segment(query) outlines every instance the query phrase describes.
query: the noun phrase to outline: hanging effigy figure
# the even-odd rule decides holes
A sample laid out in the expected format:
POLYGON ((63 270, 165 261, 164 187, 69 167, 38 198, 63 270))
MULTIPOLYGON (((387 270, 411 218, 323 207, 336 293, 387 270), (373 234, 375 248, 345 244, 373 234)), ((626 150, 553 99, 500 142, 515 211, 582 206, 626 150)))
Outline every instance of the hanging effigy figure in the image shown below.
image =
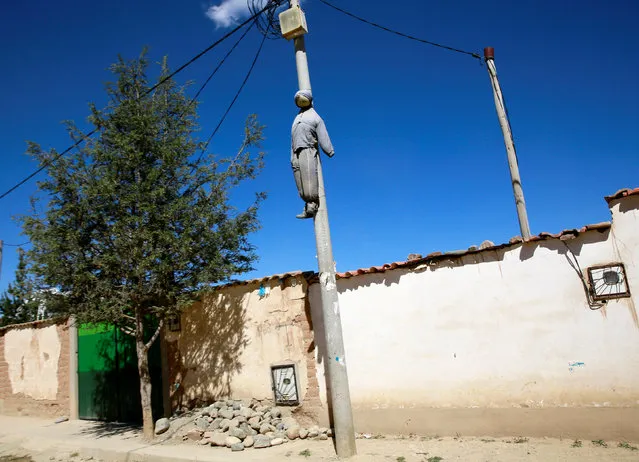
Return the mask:
POLYGON ((292 128, 292 138, 291 163, 297 188, 300 196, 306 203, 303 212, 295 217, 302 219, 314 217, 319 207, 319 189, 318 176, 319 146, 331 158, 335 153, 323 120, 314 109, 312 103, 312 94, 310 90, 300 90, 295 95, 295 103, 301 109, 294 121, 292 128))

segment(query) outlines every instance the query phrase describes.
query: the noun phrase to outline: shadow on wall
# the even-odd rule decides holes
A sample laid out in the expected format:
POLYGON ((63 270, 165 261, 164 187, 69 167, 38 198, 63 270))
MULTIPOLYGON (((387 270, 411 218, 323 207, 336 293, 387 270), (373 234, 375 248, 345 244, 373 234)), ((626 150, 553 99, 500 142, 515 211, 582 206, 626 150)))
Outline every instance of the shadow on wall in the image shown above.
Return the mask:
POLYGON ((246 321, 246 310, 244 306, 244 291, 241 287, 236 290, 227 290, 223 292, 214 292, 203 296, 203 300, 195 304, 181 314, 181 329, 175 341, 171 341, 172 335, 167 342, 167 352, 169 356, 171 397, 172 408, 191 408, 211 402, 219 398, 232 396, 231 383, 233 376, 239 374, 242 369, 240 358, 249 341, 245 331, 246 321))
POLYGON ((574 255, 579 256, 584 245, 603 242, 609 239, 610 228, 590 231, 578 235, 571 239, 562 239, 552 238, 530 242, 523 244, 508 244, 475 252, 471 251, 457 251, 435 256, 412 267, 391 269, 384 272, 376 271, 347 278, 341 278, 338 287, 340 293, 362 287, 383 284, 387 286, 398 284, 401 277, 409 273, 420 273, 426 271, 437 271, 441 269, 448 269, 477 264, 503 261, 506 253, 511 251, 517 246, 521 247, 519 258, 522 262, 533 257, 538 248, 544 248, 557 252, 561 255, 574 255))
POLYGON ((610 228, 602 230, 595 230, 583 233, 571 239, 549 239, 523 245, 520 254, 520 260, 523 261, 533 257, 537 249, 544 248, 556 252, 561 255, 572 254, 579 256, 584 245, 593 244, 603 242, 609 239, 610 232, 610 228))
MULTIPOLYGON (((135 344, 134 338, 111 326, 84 326, 79 329, 79 412, 82 419, 116 422, 140 423, 142 418, 140 398, 140 385, 135 344)), ((160 345, 156 341, 149 351, 149 362, 152 384, 152 405, 154 418, 159 418, 162 413, 162 395, 160 345)))
POLYGON ((624 198, 624 200, 620 202, 619 207, 619 211, 623 213, 639 210, 639 196, 636 195, 634 196, 624 198))
POLYGON ((400 279, 405 275, 411 273, 421 273, 427 271, 435 271, 446 268, 450 269, 463 266, 488 262, 502 261, 508 248, 498 248, 496 249, 489 249, 474 253, 453 252, 433 257, 406 267, 391 269, 384 271, 373 271, 369 273, 362 274, 358 274, 348 278, 340 278, 338 284, 338 290, 340 294, 346 291, 369 286, 383 284, 388 287, 394 284, 399 284, 400 279))
MULTIPOLYGON (((352 277, 338 279, 338 293, 340 293, 360 287, 365 287, 373 285, 383 284, 388 287, 394 284, 398 284, 401 277, 410 272, 418 272, 422 270, 394 269, 383 272, 375 272, 368 274, 363 274, 352 277)), ((319 283, 314 284, 319 286, 319 283)))

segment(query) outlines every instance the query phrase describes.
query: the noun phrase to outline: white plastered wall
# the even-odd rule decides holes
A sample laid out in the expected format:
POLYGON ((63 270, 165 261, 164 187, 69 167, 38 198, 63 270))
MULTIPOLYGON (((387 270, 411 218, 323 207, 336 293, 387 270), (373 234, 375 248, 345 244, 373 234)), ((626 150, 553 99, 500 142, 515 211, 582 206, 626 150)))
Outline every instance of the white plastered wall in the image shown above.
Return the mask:
MULTIPOLYGON (((639 405, 639 323, 637 319, 637 295, 639 291, 639 198, 633 196, 610 203, 614 222, 610 230, 585 232, 570 240, 549 239, 444 260, 421 268, 396 270, 338 280, 340 306, 352 403, 355 409, 458 408, 567 407, 596 406, 607 407, 639 405), (632 297, 609 301, 602 309, 590 309, 576 266, 586 275, 586 267, 620 261, 625 265, 632 297)), ((327 402, 323 372, 321 310, 318 283, 310 286, 310 300, 317 342, 318 370, 322 401, 327 402)))

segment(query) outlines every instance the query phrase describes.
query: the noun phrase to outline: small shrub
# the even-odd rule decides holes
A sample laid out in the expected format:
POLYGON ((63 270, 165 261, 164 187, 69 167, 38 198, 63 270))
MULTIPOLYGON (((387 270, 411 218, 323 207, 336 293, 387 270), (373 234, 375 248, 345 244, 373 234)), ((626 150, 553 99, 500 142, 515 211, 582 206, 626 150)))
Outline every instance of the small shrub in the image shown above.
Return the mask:
POLYGON ((606 442, 600 439, 598 440, 592 440, 592 444, 595 446, 604 447, 608 447, 606 442))
POLYGON ((620 442, 618 445, 618 447, 634 451, 638 450, 639 449, 635 446, 630 445, 628 442, 620 442))
POLYGON ((518 444, 524 443, 528 442, 528 438, 522 437, 518 437, 513 440, 513 443, 518 444))
POLYGON ((442 457, 438 456, 432 456, 434 457, 429 457, 427 460, 427 462, 440 462, 444 459, 442 457))
POLYGON ((572 443, 571 447, 576 448, 582 447, 582 441, 581 441, 577 439, 572 443))
POLYGON ((300 456, 309 457, 311 456, 311 451, 309 449, 305 449, 299 453, 300 456))

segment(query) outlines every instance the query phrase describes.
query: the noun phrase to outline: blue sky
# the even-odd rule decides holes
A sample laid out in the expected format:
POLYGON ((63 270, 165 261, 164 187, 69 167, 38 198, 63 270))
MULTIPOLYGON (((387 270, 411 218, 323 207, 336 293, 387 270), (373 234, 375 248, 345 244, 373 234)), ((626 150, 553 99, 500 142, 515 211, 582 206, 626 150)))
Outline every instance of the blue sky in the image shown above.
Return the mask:
MULTIPOLYGON (((316 108, 326 123, 337 154, 324 162, 334 254, 339 272, 405 259, 408 254, 461 249, 488 239, 500 243, 519 233, 503 143, 486 69, 471 57, 412 42, 352 20, 314 0, 303 1, 310 31, 307 47, 316 108)), ((426 39, 479 53, 486 45, 495 47, 497 68, 510 111, 532 232, 553 232, 611 218, 602 197, 624 187, 639 187, 639 69, 638 1, 422 1, 332 0, 336 4, 369 19, 426 39)), ((33 0, 6 4, 0 17, 0 46, 3 62, 0 121, 2 148, 0 188, 3 192, 36 167, 24 154, 27 139, 61 150, 70 144, 60 121, 68 118, 85 125, 88 102, 105 103, 103 83, 111 78, 107 69, 117 56, 135 57, 145 44, 156 61, 166 54, 175 68, 225 33, 225 27, 244 15, 242 1, 226 3, 183 0, 89 2, 33 0)), ((317 267, 312 221, 294 219, 301 209, 289 164, 290 125, 296 113, 292 97, 297 88, 292 42, 268 41, 246 88, 212 144, 214 152, 230 156, 240 144, 244 117, 254 112, 266 126, 267 166, 259 179, 242 187, 233 197, 239 207, 248 203, 256 189, 270 194, 260 213, 263 227, 252 239, 262 257, 249 277, 317 267)), ((238 87, 260 42, 259 33, 252 31, 200 97, 202 137, 208 137, 238 87)), ((0 202, 0 238, 11 245, 25 241, 12 217, 29 211, 29 197, 37 190, 33 180, 0 202)), ((194 80, 194 92, 233 41, 231 40, 180 74, 178 81, 194 80)), ((15 247, 5 247, 0 291, 12 280, 16 262, 15 247)))

